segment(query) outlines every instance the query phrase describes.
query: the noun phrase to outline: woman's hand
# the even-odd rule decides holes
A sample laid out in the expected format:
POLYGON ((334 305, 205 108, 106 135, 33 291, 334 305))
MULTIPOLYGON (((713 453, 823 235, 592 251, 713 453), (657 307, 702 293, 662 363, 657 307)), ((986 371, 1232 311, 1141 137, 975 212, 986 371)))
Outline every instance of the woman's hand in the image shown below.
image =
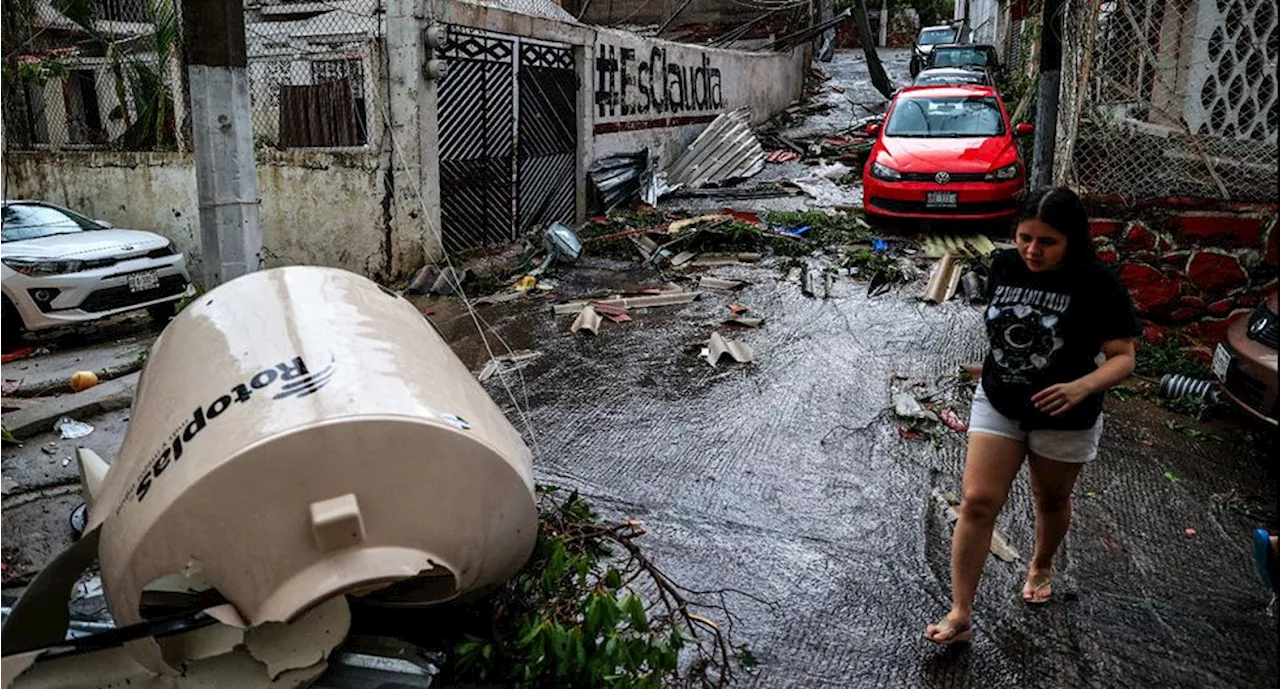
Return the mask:
POLYGON ((1056 416, 1065 412, 1078 404, 1092 393, 1089 384, 1082 379, 1078 379, 1074 381, 1050 386, 1032 396, 1031 400, 1038 410, 1052 416, 1056 416))

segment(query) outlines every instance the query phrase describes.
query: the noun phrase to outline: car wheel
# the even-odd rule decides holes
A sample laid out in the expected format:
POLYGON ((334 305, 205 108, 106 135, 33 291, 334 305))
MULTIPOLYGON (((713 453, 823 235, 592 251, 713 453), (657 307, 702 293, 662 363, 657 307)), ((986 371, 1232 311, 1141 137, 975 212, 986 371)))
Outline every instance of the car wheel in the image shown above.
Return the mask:
POLYGON ((162 325, 167 323, 177 314, 176 303, 171 301, 166 303, 152 306, 147 308, 148 313, 153 321, 162 325))
POLYGON ((0 338, 3 342, 3 351, 8 352, 18 348, 23 344, 24 327, 19 314, 16 309, 7 298, 3 299, 2 312, 0 316, 0 338))
POLYGON ((920 64, 918 58, 914 57, 909 61, 909 70, 911 78, 913 79, 917 76, 920 71, 920 64))

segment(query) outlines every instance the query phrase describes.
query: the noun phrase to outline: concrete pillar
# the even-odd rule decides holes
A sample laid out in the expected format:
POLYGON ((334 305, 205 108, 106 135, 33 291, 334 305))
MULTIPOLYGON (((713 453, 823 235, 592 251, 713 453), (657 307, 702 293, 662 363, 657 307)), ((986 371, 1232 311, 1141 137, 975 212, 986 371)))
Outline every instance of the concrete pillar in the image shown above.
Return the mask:
POLYGON ((190 62, 188 68, 200 227, 203 288, 210 289, 262 267, 262 236, 259 220, 259 199, 253 145, 249 82, 246 66, 243 7, 239 0, 188 0, 184 9, 184 35, 205 37, 188 43, 190 62))
MULTIPOLYGON (((439 242, 440 219, 438 190, 433 182, 438 176, 435 87, 424 76, 426 50, 423 40, 427 3, 423 0, 387 0, 386 42, 387 96, 385 101, 390 123, 384 130, 381 172, 384 197, 383 229, 384 233, 384 266, 388 277, 407 273, 419 267, 424 260, 436 260, 442 255, 439 242)), ((384 113, 378 112, 372 116, 382 117, 384 113)))
POLYGON ((878 47, 887 47, 887 42, 888 24, 889 18, 887 8, 887 4, 888 0, 881 0, 880 20, 878 42, 878 47))

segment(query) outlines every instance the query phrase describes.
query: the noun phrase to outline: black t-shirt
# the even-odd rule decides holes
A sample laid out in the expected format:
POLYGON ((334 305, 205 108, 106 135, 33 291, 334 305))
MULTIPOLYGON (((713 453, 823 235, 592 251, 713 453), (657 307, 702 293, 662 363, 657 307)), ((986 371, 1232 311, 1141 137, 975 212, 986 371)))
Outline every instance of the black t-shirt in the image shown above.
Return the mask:
POLYGON ((1128 292, 1108 268, 1097 263, 1036 273, 1029 270, 1014 249, 994 254, 987 291, 988 302, 985 317, 990 350, 983 365, 982 386, 995 410, 1022 423, 1024 430, 1041 429, 1079 430, 1093 427, 1102 409, 1103 394, 1093 394, 1056 418, 1037 410, 1029 398, 1050 385, 1073 381, 1098 369, 1096 360, 1104 341, 1135 337, 1141 332, 1128 292))

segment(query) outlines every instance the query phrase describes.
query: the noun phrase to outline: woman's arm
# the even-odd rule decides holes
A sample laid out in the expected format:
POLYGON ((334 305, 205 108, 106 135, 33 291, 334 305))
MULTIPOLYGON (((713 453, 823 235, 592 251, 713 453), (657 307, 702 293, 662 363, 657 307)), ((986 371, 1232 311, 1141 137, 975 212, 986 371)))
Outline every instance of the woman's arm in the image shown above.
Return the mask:
POLYGON ((1070 382, 1051 386, 1034 395, 1032 401, 1040 411, 1056 416, 1070 409, 1089 396, 1107 390, 1125 379, 1133 372, 1136 362, 1134 341, 1130 338, 1105 341, 1101 350, 1107 359, 1099 368, 1087 375, 1070 382))

